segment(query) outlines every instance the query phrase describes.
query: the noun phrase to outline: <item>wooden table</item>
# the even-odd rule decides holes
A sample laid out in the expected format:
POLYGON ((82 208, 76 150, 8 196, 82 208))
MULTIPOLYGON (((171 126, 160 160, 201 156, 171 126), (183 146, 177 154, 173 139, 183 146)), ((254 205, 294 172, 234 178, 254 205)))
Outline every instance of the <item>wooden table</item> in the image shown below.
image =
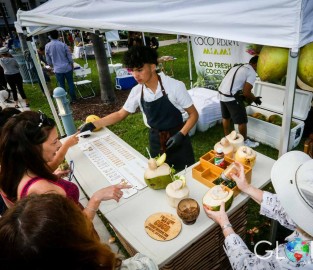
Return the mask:
MULTIPOLYGON (((147 187, 139 191, 134 195, 127 199, 123 199, 118 203, 112 200, 101 203, 100 210, 105 216, 113 227, 122 243, 131 255, 140 252, 152 258, 158 265, 162 269, 231 269, 228 260, 222 247, 224 238, 219 227, 210 219, 205 214, 201 206, 200 214, 195 224, 191 225, 182 224, 182 229, 179 235, 173 240, 163 242, 155 240, 148 236, 144 228, 145 220, 151 215, 157 212, 165 212, 176 215, 176 209, 169 206, 166 200, 165 190, 153 190, 147 187)), ((74 160, 75 164, 75 177, 89 197, 97 190, 102 187, 110 185, 110 184, 76 145, 69 150, 66 156, 67 160, 74 160)), ((246 229, 246 213, 248 197, 241 193, 236 196, 228 214, 236 232, 244 237, 246 229)), ((270 182, 270 172, 275 160, 257 152, 257 160, 252 173, 252 184, 257 187, 261 188, 270 182)), ((202 205, 202 198, 209 188, 192 178, 192 168, 194 165, 187 168, 186 173, 187 185, 190 190, 190 197, 197 200, 198 204, 202 205)), ((85 139, 81 139, 82 141, 91 140, 93 137, 108 134, 143 162, 148 160, 110 131, 107 128, 97 133, 92 133, 92 137, 85 139)))

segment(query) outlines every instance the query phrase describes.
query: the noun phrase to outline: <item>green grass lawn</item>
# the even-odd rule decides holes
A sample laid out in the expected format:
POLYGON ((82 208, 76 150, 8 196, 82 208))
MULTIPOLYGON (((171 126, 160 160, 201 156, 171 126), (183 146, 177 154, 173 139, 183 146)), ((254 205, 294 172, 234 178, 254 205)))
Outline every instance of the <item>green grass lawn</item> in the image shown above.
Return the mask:
MULTIPOLYGON (((147 156, 146 148, 148 145, 148 129, 143 125, 142 116, 139 112, 130 116, 122 122, 110 127, 112 131, 145 156, 147 156)), ((171 45, 164 47, 158 49, 159 56, 170 55, 177 58, 173 65, 175 78, 182 81, 186 84, 188 90, 190 87, 187 47, 185 43, 171 45)), ((223 137, 223 130, 220 123, 204 132, 197 132, 192 138, 192 142, 194 149, 196 160, 205 153, 212 149, 215 143, 223 137)), ((262 240, 268 240, 269 236, 269 226, 265 225, 269 220, 259 215, 259 206, 250 199, 249 204, 247 229, 258 227, 259 231, 254 238, 255 241, 262 240)), ((41 92, 38 84, 25 84, 25 91, 30 101, 32 110, 37 110, 39 109, 52 116, 48 102, 41 92)), ((95 91, 99 94, 98 74, 96 64, 94 59, 89 59, 88 63, 92 70, 92 79, 95 91)), ((278 159, 278 151, 262 143, 256 150, 261 153, 266 155, 274 159, 278 159)), ((113 63, 122 63, 122 52, 113 55, 112 59, 113 63)), ((295 149, 303 150, 303 139, 295 149)), ((196 80, 196 73, 194 65, 192 70, 194 81, 196 80)), ((55 78, 52 77, 52 89, 56 86, 55 78)), ((80 64, 85 64, 83 59, 74 60, 80 64)), ((247 237, 247 243, 251 249, 250 237, 247 237)), ((271 184, 264 189, 273 191, 271 184)), ((114 82, 114 75, 112 75, 112 86, 115 87, 114 82)), ((82 123, 76 120, 75 124, 78 126, 82 123)), ((172 34, 171 38, 176 39, 172 34)))

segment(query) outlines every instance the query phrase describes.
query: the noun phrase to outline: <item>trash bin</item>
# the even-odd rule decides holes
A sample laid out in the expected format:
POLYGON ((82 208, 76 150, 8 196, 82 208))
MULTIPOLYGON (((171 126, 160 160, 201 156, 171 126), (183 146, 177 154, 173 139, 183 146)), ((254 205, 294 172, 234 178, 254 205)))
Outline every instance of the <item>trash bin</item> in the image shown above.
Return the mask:
POLYGON ((34 83, 38 82, 38 77, 36 71, 36 70, 32 61, 30 62, 26 62, 24 55, 21 53, 17 53, 19 54, 12 54, 13 57, 17 62, 20 68, 20 72, 24 83, 34 83))

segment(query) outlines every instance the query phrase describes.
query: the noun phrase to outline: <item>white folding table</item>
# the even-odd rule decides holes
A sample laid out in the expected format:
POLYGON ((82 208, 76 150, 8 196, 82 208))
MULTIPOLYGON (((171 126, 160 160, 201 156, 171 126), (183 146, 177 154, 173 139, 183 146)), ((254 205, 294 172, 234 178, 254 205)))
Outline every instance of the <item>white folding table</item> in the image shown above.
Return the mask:
MULTIPOLYGON (((146 232, 144 226, 145 220, 151 215, 158 212, 166 212, 176 215, 176 209, 169 206, 166 200, 165 190, 154 190, 146 187, 127 199, 123 199, 118 203, 113 200, 102 202, 99 209, 106 217, 114 229, 125 248, 131 255, 140 252, 152 258, 158 265, 162 269, 231 269, 228 260, 222 247, 224 238, 219 227, 210 219, 206 216, 201 206, 200 214, 195 224, 191 225, 182 224, 182 229, 179 235, 172 240, 163 242, 152 239, 146 232)), ((70 148, 66 156, 67 160, 74 160, 75 164, 75 170, 74 174, 84 191, 90 196, 100 188, 111 185, 95 166, 84 154, 81 150, 78 145, 70 148)), ((241 193, 235 197, 231 207, 228 211, 232 223, 236 232, 240 235, 245 236, 246 214, 248 197, 241 193)), ((252 184, 257 187, 261 188, 270 182, 270 172, 275 160, 257 152, 257 160, 252 172, 252 184)), ((192 165, 186 171, 186 175, 187 185, 190 190, 190 197, 196 199, 200 206, 202 205, 202 198, 209 188, 192 178, 192 165)), ((104 134, 108 134, 119 144, 132 153, 135 157, 141 161, 147 162, 147 159, 105 127, 102 131, 92 133, 91 137, 84 139, 80 139, 83 143, 96 137, 104 134)))

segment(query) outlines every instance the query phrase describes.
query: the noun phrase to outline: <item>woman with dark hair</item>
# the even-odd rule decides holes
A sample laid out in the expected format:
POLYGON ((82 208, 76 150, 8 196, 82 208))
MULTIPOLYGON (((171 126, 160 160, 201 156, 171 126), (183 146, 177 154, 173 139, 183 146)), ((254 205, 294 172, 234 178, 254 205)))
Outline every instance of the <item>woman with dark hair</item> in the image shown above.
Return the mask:
POLYGON ((93 226, 91 221, 85 217, 75 203, 58 194, 43 194, 41 195, 33 194, 19 201, 15 206, 8 210, 0 220, 0 255, 1 269, 8 269, 13 270, 22 268, 35 270, 40 269, 63 269, 82 270, 105 269, 109 270, 118 269, 131 269, 142 270, 147 269, 156 270, 157 267, 153 261, 147 257, 139 253, 133 257, 122 262, 118 255, 111 250, 109 246, 101 242, 93 230, 93 226))
POLYGON ((8 107, 4 108, 0 107, 0 131, 9 118, 20 113, 22 112, 20 110, 16 108, 8 107))
MULTIPOLYGON (((30 194, 57 193, 67 197, 79 205, 79 189, 74 183, 64 180, 53 174, 48 163, 53 160, 61 145, 55 123, 53 119, 49 118, 41 112, 26 111, 10 118, 2 129, 0 147, 0 163, 1 167, 0 174, 0 192, 7 206, 10 207, 20 199, 30 194)), ((85 214, 91 219, 93 219, 101 201, 112 199, 119 201, 123 194, 122 189, 131 187, 119 184, 101 189, 94 193, 84 210, 85 214)))

